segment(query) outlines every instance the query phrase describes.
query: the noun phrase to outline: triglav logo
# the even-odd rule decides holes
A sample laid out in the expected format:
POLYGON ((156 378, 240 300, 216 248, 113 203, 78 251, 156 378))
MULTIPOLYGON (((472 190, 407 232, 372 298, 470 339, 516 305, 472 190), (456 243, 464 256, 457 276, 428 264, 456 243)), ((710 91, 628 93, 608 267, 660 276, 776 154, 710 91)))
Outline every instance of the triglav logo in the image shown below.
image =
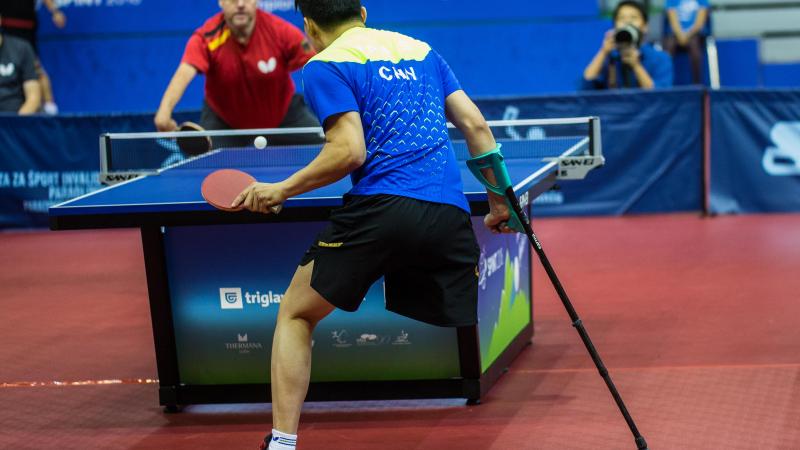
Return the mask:
POLYGON ((264 293, 260 291, 250 292, 243 292, 242 288, 220 288, 220 300, 222 309, 244 309, 244 304, 251 305, 259 305, 263 308, 267 308, 273 304, 280 304, 284 294, 275 293, 271 290, 264 293))
POLYGON ((220 299, 221 309, 243 309, 242 292, 242 288, 220 288, 220 299))
POLYGON ((263 350, 263 345, 259 342, 250 342, 247 333, 243 334, 237 334, 237 342, 233 343, 225 343, 226 350, 237 351, 241 354, 247 354, 254 350, 263 350))
POLYGON ((800 122, 777 122, 771 130, 770 137, 776 147, 768 147, 765 152, 762 163, 765 171, 772 176, 785 176, 800 175, 800 122))

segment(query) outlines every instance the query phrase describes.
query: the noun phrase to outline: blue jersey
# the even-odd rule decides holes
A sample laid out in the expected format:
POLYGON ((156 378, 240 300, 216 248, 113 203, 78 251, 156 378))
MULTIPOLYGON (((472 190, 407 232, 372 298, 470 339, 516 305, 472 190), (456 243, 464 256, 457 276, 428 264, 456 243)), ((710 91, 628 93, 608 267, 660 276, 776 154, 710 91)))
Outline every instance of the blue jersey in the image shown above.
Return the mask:
POLYGON ((701 9, 709 9, 709 0, 667 0, 665 4, 665 9, 669 10, 671 9, 676 11, 682 30, 686 31, 691 28, 695 21, 698 13, 701 9))
POLYGON ((366 162, 351 174, 353 187, 349 193, 355 195, 390 194, 438 203, 455 205, 469 212, 469 207, 463 191, 459 168, 449 137, 445 112, 445 98, 461 88, 449 66, 428 44, 398 33, 358 27, 348 30, 327 48, 309 61, 303 71, 304 92, 308 103, 323 124, 332 115, 354 111, 360 114, 365 134, 366 162))

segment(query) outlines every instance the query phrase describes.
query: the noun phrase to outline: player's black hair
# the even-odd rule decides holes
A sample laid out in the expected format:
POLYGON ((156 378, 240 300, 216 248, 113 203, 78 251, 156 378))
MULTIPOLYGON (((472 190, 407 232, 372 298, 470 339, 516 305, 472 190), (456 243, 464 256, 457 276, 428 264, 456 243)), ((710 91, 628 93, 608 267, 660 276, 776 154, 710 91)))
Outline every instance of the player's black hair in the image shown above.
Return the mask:
POLYGON ((361 4, 360 0, 295 0, 295 8, 300 11, 303 16, 311 19, 323 28, 331 28, 349 21, 361 19, 361 4))
POLYGON ((645 23, 648 23, 648 14, 646 9, 644 5, 638 1, 626 0, 618 3, 613 12, 613 21, 616 22, 619 12, 621 8, 627 6, 632 7, 638 10, 641 14, 643 18, 645 23))

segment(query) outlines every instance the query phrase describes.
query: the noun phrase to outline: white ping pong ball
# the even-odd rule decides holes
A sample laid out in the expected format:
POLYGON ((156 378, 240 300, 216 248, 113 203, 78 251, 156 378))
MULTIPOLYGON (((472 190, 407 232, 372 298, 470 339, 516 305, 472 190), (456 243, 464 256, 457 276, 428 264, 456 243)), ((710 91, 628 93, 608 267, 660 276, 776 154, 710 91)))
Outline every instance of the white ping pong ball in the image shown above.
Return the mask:
POLYGON ((267 145, 267 139, 263 136, 259 136, 255 138, 254 142, 254 146, 258 149, 264 149, 267 145))

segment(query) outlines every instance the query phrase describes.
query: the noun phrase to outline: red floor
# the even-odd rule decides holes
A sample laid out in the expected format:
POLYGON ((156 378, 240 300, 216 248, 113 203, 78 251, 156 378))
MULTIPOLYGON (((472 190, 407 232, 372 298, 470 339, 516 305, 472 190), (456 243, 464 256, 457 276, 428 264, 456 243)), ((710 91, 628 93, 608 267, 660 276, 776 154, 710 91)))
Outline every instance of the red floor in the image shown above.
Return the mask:
MULTIPOLYGON (((800 266, 800 215, 750 216, 703 219, 690 215, 619 218, 539 220, 534 224, 553 263, 651 449, 800 449, 800 266)), ((103 386, 29 387, 31 382, 156 378, 140 243, 136 231, 0 233, 0 449, 252 449, 270 422, 269 405, 192 407, 182 414, 163 415, 157 405, 157 385, 136 383, 103 386)), ((541 270, 536 269, 536 339, 490 393, 484 405, 467 407, 455 400, 310 404, 306 409, 300 434, 300 449, 634 449, 633 439, 541 270)))

